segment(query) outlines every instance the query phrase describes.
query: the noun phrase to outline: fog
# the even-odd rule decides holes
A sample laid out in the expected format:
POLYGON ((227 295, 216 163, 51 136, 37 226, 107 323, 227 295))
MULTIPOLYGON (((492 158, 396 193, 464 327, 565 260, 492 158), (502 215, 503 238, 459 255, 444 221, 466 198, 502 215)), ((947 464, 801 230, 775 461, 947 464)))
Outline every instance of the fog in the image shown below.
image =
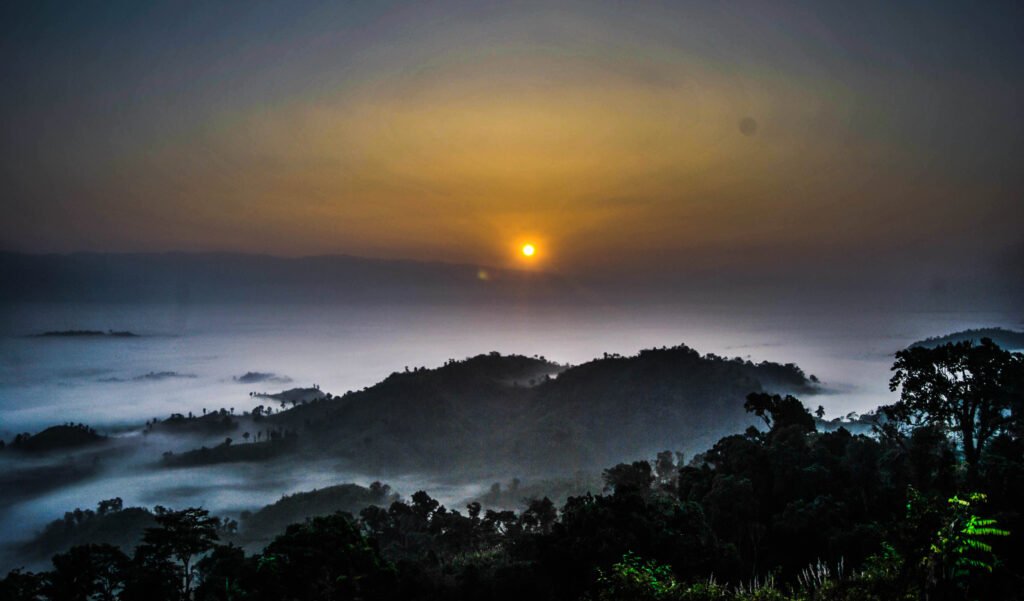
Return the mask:
POLYGON ((234 407, 239 413, 265 401, 248 397, 250 392, 275 392, 283 387, 320 385, 323 390, 337 394, 366 387, 407 366, 437 367, 447 360, 493 351, 544 356, 553 361, 575 364, 609 353, 632 354, 643 348, 685 343, 704 353, 794 363, 820 378, 835 393, 819 399, 830 414, 869 410, 888 398, 887 382, 892 353, 918 339, 970 327, 1017 325, 1004 315, 993 313, 912 313, 800 311, 760 307, 656 306, 643 309, 604 307, 522 307, 238 305, 133 305, 33 304, 5 308, 0 346, 0 435, 5 438, 67 420, 107 428, 183 413, 234 407), (130 330, 139 338, 89 338, 29 337, 38 332, 73 329, 130 330), (234 379, 252 370, 290 378, 293 383, 238 383, 234 379), (158 372, 173 372, 196 377, 141 378, 158 372))
MULTIPOLYGON (((171 414, 231 409, 238 415, 268 401, 249 392, 275 392, 295 386, 314 386, 336 394, 369 386, 406 367, 438 367, 450 360, 493 351, 543 356, 558 363, 579 364, 608 353, 633 354, 642 349, 684 343, 704 353, 796 364, 822 381, 822 392, 804 400, 807 405, 823 405, 828 417, 869 410, 893 399, 887 387, 893 352, 918 339, 972 327, 1017 325, 1003 314, 984 313, 834 312, 765 307, 650 306, 640 312, 634 307, 543 305, 513 306, 271 304, 255 302, 248 304, 145 304, 21 303, 4 307, 0 340, 0 437, 8 441, 18 432, 35 432, 53 424, 81 421, 115 437, 97 471, 23 495, 8 494, 0 507, 0 529, 5 543, 25 539, 70 509, 94 507, 100 500, 120 495, 128 506, 204 506, 224 516, 258 508, 286 494, 346 482, 365 484, 382 479, 405 497, 422 488, 452 508, 479 494, 491 482, 528 474, 506 472, 438 475, 364 470, 340 460, 279 461, 171 469, 157 466, 162 453, 218 444, 224 435, 166 437, 140 434, 145 421, 171 414), (33 334, 65 330, 132 331, 138 337, 40 337, 33 334), (240 383, 237 379, 250 371, 276 375, 292 382, 240 383)), ((89 451, 83 457, 61 452, 39 461, 6 454, 0 455, 0 468, 9 475, 48 463, 88 465, 89 451)))

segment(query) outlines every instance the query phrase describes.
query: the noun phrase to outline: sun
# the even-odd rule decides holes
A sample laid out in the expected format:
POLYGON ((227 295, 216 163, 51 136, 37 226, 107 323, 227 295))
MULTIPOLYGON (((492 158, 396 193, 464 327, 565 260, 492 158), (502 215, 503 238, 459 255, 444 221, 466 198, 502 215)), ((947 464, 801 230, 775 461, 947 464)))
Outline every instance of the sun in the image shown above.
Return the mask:
POLYGON ((522 254, 526 257, 532 257, 536 253, 536 249, 533 245, 528 243, 523 245, 521 249, 522 254))

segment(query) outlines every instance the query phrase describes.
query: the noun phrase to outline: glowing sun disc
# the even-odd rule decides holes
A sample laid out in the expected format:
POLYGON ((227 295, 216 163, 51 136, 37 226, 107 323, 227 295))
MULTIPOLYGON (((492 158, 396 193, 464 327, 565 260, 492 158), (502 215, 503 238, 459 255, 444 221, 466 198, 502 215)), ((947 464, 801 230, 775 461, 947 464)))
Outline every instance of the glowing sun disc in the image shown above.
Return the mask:
POLYGON ((536 251, 535 247, 531 244, 524 244, 521 249, 522 254, 527 257, 532 257, 536 251))

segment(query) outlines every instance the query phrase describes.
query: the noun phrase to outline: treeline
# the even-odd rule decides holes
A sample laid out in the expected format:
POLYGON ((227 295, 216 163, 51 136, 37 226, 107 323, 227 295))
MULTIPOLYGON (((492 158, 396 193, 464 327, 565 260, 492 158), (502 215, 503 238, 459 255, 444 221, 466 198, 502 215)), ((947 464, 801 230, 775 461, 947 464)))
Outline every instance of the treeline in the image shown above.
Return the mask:
POLYGON ((256 555, 219 542, 221 522, 200 509, 161 511, 131 555, 104 545, 81 546, 54 557, 52 571, 36 574, 14 571, 0 583, 0 599, 303 600, 357 599, 762 600, 1019 599, 1024 588, 1021 511, 1024 504, 1024 358, 983 340, 898 352, 891 386, 900 394, 872 435, 855 435, 844 429, 818 433, 813 417, 796 397, 750 393, 744 409, 763 420, 765 427, 726 437, 688 462, 675 453, 663 452, 654 460, 620 464, 604 471, 605 491, 571 498, 559 508, 547 498, 535 499, 521 512, 486 510, 475 502, 461 510, 447 509, 422 491, 386 507, 369 507, 358 514, 334 513, 291 525, 256 555))

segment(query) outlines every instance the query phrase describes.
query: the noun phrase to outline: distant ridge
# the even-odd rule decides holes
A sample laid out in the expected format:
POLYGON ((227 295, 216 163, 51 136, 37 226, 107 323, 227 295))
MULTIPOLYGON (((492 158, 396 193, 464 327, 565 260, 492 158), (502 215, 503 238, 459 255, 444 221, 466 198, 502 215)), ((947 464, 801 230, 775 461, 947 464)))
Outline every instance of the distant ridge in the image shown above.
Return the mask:
POLYGON ((160 253, 120 254, 116 253, 32 254, 0 252, 0 302, 274 302, 289 301, 311 303, 334 302, 390 302, 394 303, 488 301, 513 301, 525 298, 569 299, 576 296, 562 279, 552 274, 458 264, 376 259, 336 255, 289 258, 266 255, 223 253, 160 253))
POLYGON ((139 337, 139 335, 129 331, 117 331, 109 330, 105 331, 95 330, 64 330, 62 331, 48 331, 38 334, 33 335, 33 337, 67 337, 106 338, 128 338, 139 337))
POLYGON ((564 366, 536 357, 492 353, 446 363, 443 367, 396 372, 367 389, 304 404, 266 418, 268 425, 297 432, 299 443, 315 456, 344 459, 362 467, 439 471, 525 466, 545 470, 591 468, 623 457, 646 456, 665 449, 689 451, 705 448, 724 432, 742 430, 753 423, 742 407, 747 393, 764 391, 812 394, 820 388, 797 366, 704 355, 684 345, 642 351, 634 356, 607 355, 577 366, 564 366))
POLYGON ((989 328, 969 329, 941 336, 932 337, 912 343, 909 347, 935 347, 950 343, 957 343, 967 341, 977 342, 984 338, 988 338, 1002 348, 1010 350, 1019 350, 1024 349, 1024 332, 995 327, 989 328))

